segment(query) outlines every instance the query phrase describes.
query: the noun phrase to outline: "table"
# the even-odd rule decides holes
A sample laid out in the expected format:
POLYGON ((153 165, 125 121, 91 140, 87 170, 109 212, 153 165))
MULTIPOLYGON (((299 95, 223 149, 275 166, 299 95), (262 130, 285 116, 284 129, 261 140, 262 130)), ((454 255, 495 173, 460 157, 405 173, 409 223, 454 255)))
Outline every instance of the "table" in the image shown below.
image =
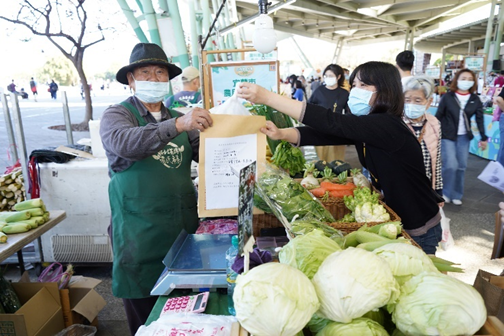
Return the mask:
MULTIPOLYGON (((17 252, 21 271, 23 274, 24 270, 24 264, 21 250, 24 246, 38 238, 43 234, 48 231, 66 218, 66 212, 61 210, 54 210, 50 212, 50 217, 49 221, 40 226, 36 228, 24 233, 14 234, 9 234, 8 239, 6 244, 0 244, 0 262, 1 262, 9 257, 13 254, 17 252)), ((41 257, 43 262, 43 254, 41 257)))
MULTIPOLYGON (((228 298, 226 293, 216 292, 210 292, 207 305, 204 314, 220 315, 229 315, 228 308, 228 298)), ((178 297, 188 295, 195 295, 197 294, 188 289, 179 289, 173 291, 170 295, 166 296, 159 296, 145 324, 147 326, 158 319, 163 308, 168 298, 174 297, 178 297)))

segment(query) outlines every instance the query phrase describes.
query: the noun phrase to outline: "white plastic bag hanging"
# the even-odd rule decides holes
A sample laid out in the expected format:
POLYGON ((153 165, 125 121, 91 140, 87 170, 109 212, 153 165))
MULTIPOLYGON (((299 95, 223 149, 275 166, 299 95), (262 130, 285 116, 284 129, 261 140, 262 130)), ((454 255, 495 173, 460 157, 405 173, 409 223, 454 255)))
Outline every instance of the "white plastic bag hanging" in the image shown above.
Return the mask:
POLYGON ((244 107, 240 100, 237 96, 237 91, 235 88, 234 94, 222 104, 214 107, 210 109, 210 113, 215 114, 238 115, 244 115, 249 116, 251 115, 248 109, 244 107))
POLYGON ((444 212, 442 208, 440 208, 440 212, 442 217, 441 221, 442 233, 442 239, 440 243, 442 249, 446 251, 447 250, 455 245, 454 240, 451 233, 450 226, 450 219, 446 217, 444 212))

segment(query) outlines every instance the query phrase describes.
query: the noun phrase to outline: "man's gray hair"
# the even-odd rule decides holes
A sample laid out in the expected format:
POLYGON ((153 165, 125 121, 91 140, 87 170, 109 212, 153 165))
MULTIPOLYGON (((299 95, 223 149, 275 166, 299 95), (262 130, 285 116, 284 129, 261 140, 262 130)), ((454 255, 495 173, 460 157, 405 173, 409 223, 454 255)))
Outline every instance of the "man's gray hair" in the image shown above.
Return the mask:
POLYGON ((431 77, 425 76, 414 76, 407 79, 403 86, 403 93, 406 93, 407 91, 420 90, 424 93, 426 99, 429 99, 432 95, 434 91, 434 82, 431 77))

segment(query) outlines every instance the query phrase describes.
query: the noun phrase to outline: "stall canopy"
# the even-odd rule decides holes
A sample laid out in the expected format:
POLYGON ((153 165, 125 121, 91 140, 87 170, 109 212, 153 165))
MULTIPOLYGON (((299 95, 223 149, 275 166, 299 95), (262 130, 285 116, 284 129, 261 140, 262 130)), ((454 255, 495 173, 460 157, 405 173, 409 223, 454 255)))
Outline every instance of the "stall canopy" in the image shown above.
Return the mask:
MULTIPOLYGON (((287 4, 271 14, 274 21, 275 30, 286 33, 319 39, 335 43, 344 42, 348 45, 354 45, 398 40, 413 41, 413 37, 417 38, 421 35, 439 28, 439 24, 447 20, 490 3, 490 0, 430 0, 422 1, 400 0, 359 0, 355 1, 335 0, 298 0, 294 2, 286 0, 282 1, 272 1, 272 5, 287 4)), ((243 20, 258 13, 257 0, 237 0, 236 4, 239 15, 243 20)), ((473 26, 452 35, 471 34, 469 38, 474 38, 473 34, 484 35, 484 22, 479 25, 473 26)))

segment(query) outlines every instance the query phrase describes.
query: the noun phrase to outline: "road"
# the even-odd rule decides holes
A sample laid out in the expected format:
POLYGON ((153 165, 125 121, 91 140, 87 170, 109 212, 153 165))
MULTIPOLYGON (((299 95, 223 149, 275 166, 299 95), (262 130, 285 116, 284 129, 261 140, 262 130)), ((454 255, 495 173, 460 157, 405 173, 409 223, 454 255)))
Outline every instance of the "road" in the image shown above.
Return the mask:
MULTIPOLYGON (((49 93, 41 92, 36 103, 31 95, 28 100, 19 100, 26 145, 28 155, 35 149, 40 149, 52 146, 67 145, 66 132, 48 129, 51 126, 60 125, 64 125, 64 120, 61 96, 61 90, 57 100, 50 99, 49 93)), ((93 104, 93 119, 99 119, 106 108, 112 104, 119 103, 130 95, 128 91, 118 87, 113 90, 98 91, 92 96, 93 104)), ((6 167, 13 164, 12 158, 9 152, 10 145, 7 134, 3 107, 1 103, 0 115, 0 173, 4 172, 6 167)), ((85 104, 81 97, 77 88, 67 88, 67 93, 71 122, 74 123, 79 123, 84 119, 85 111, 85 104)), ((74 143, 81 139, 90 137, 89 132, 73 132, 74 143)), ((11 107, 11 118, 13 121, 12 109, 11 107)))

